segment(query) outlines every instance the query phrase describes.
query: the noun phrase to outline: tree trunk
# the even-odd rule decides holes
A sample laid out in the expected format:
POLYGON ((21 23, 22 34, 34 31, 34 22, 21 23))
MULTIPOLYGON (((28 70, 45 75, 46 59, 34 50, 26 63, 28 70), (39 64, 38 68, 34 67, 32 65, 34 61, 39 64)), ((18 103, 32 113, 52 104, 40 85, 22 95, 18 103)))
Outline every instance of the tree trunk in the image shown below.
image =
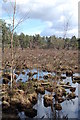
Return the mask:
POLYGON ((11 42, 11 89, 12 87, 13 75, 13 32, 12 30, 11 42))
POLYGON ((11 90, 12 88, 13 76, 13 71, 14 61, 14 57, 13 44, 13 39, 14 27, 14 22, 15 16, 16 4, 16 0, 15 1, 14 9, 13 18, 13 26, 12 30, 11 43, 11 63, 12 61, 11 66, 11 90))

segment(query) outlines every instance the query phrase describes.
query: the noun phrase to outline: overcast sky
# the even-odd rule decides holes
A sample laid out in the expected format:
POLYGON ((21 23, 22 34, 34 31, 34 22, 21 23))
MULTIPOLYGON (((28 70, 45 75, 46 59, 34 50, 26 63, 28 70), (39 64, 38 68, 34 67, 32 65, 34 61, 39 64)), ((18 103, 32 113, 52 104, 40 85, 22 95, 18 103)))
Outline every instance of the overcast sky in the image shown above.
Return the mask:
MULTIPOLYGON (((26 34, 32 35, 39 34, 42 36, 49 36, 51 35, 62 36, 62 38, 65 33, 66 29, 67 29, 67 32, 66 37, 73 37, 71 36, 76 35, 77 38, 78 36, 78 1, 80 0, 16 0, 17 2, 16 13, 16 17, 15 24, 17 24, 17 23, 22 16, 25 16, 26 13, 28 13, 27 17, 28 19, 21 24, 16 30, 18 34, 22 32, 26 34), (65 26, 67 25, 67 27, 65 26), (67 24, 68 23, 68 26, 67 24)), ((8 1, 15 1, 13 0, 3 0, 8 2, 3 2, 2 0, 2 18, 6 20, 7 23, 11 23, 10 17, 13 11, 12 10, 13 2, 12 4, 8 1), (5 12, 6 11, 8 12, 5 12)), ((1 12, 0 14, 1 16, 1 12)))

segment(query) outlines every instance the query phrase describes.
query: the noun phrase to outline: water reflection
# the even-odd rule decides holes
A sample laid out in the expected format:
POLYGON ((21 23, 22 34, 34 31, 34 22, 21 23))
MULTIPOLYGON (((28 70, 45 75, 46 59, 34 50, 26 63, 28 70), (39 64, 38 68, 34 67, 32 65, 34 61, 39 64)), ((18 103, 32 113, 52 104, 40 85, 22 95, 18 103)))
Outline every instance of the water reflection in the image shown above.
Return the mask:
MULTIPOLYGON (((51 119, 55 118, 53 119, 58 118, 67 118, 65 119, 70 118, 80 118, 80 84, 76 83, 73 83, 72 81, 72 77, 68 77, 65 75, 67 74, 63 74, 61 75, 66 76, 65 80, 64 78, 63 81, 65 83, 69 82, 69 83, 72 87, 76 87, 76 89, 75 94, 79 96, 74 99, 70 100, 65 100, 65 101, 61 103, 62 109, 63 110, 59 111, 55 110, 53 106, 49 107, 45 107, 44 104, 44 103, 43 99, 44 95, 38 94, 38 99, 37 103, 33 108, 37 110, 37 116, 33 117, 36 118, 53 118, 51 119)), ((27 69, 29 70, 24 70, 25 74, 22 74, 22 73, 18 76, 17 77, 16 81, 20 80, 20 78, 22 82, 24 82, 28 81, 29 78, 28 73, 30 72, 34 73, 35 72, 39 72, 31 77, 34 78, 38 77, 39 80, 43 80, 44 79, 43 76, 48 74, 52 74, 50 75, 55 76, 55 73, 45 72, 44 72, 40 70, 37 71, 36 69, 31 70, 27 69)), ((19 113, 19 117, 21 115, 22 118, 25 118, 25 114, 22 112, 23 113, 19 113)), ((74 76, 79 76, 80 74, 76 73, 74 74, 72 75, 74 76)), ((45 94, 52 94, 49 92, 45 91, 45 94)), ((68 89, 65 90, 70 93, 70 90, 68 89)), ((53 104, 54 106, 54 102, 53 100, 53 104)))
POLYGON ((43 99, 43 95, 40 95, 39 93, 38 97, 38 101, 36 105, 35 104, 34 108, 37 109, 37 116, 34 118, 51 118, 51 112, 52 112, 50 107, 46 107, 48 108, 44 107, 43 99))

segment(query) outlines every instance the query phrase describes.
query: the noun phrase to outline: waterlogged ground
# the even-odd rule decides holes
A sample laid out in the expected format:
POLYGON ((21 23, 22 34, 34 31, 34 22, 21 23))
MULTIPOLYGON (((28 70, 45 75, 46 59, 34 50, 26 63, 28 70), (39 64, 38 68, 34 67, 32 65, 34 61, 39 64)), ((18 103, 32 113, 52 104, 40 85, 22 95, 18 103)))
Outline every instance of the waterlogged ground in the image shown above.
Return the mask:
MULTIPOLYGON (((37 87, 37 83, 39 87, 45 87, 41 84, 45 83, 44 84, 49 82, 49 87, 53 87, 55 88, 55 86, 61 87, 65 89, 67 94, 66 96, 67 96, 71 93, 70 88, 70 87, 75 88, 77 89, 74 91, 75 97, 72 98, 64 97, 65 100, 64 101, 60 103, 60 106, 63 108, 60 110, 56 110, 54 106, 55 102, 56 104, 55 99, 54 97, 55 93, 53 88, 53 92, 49 92, 51 91, 45 89, 45 94, 38 93, 37 101, 35 105, 33 105, 33 113, 34 118, 43 118, 41 119, 48 118, 66 118, 64 119, 71 118, 79 118, 80 110, 79 111, 80 98, 79 90, 80 92, 80 76, 78 66, 78 51, 76 50, 58 50, 48 49, 50 50, 44 49, 46 50, 40 49, 26 49, 22 50, 20 49, 16 49, 14 53, 14 66, 13 64, 14 70, 14 91, 16 91, 13 96, 16 96, 12 98, 13 101, 8 100, 11 99, 9 95, 5 93, 9 92, 10 88, 8 88, 10 85, 10 78, 11 58, 11 54, 9 49, 5 49, 4 55, 1 57, 3 57, 2 66, 3 73, 1 72, 0 71, 0 75, 3 74, 3 78, 1 78, 0 83, 1 85, 2 81, 4 84, 2 89, 3 95, 3 100, 0 104, 3 104, 4 106, 4 113, 3 115, 7 114, 8 116, 12 116, 12 113, 9 112, 13 109, 15 114, 15 112, 14 107, 18 101, 20 96, 20 101, 24 107, 26 106, 24 101, 28 98, 29 94, 33 93, 37 87), (44 96, 49 94, 53 96, 53 100, 51 106, 45 107, 44 102, 44 96), (17 99, 17 96, 15 94, 16 93, 19 95, 17 99), (5 95, 7 96, 7 102, 6 100, 5 95), (10 104, 12 104, 11 108, 10 110, 10 104), (48 77, 45 77, 49 75, 49 79, 48 77), (74 78, 76 77, 77 75, 77 78, 74 78), (28 82, 28 86, 27 84, 28 82), (35 88, 34 86, 35 84, 35 88), (8 108, 9 106, 9 110, 8 108), (8 110, 8 114, 7 112, 8 110)), ((19 119, 24 120, 26 119, 24 118, 30 118, 30 113, 27 112, 27 113, 28 115, 25 114, 26 112, 25 112, 19 108, 18 110, 17 108, 17 112, 19 119)), ((27 102, 30 102, 28 99, 27 102)), ((56 87, 57 89, 55 90, 59 89, 56 87)))
MULTIPOLYGON (((76 83, 74 84, 72 81, 72 77, 67 77, 66 74, 63 74, 61 75, 66 77, 66 79, 63 79, 63 83, 64 81, 65 85, 68 81, 72 87, 76 87, 76 89, 75 93, 77 97, 75 99, 69 100, 65 100, 65 101, 61 103, 62 109, 61 111, 52 111, 51 107, 45 107, 44 104, 43 99, 44 95, 40 94, 38 94, 38 99, 37 104, 32 107, 35 108, 37 111, 37 116, 33 117, 36 118, 56 118, 54 117, 59 118, 63 118, 63 116, 65 117, 66 115, 66 118, 78 118, 79 114, 79 106, 78 106, 79 104, 78 93, 79 95, 78 90, 80 86, 80 84, 76 83)), ((28 75, 27 76, 28 72, 33 72, 31 73, 37 72, 37 70, 35 69, 31 70, 27 69, 28 70, 24 70, 25 74, 26 75, 21 74, 17 77, 16 81, 18 82, 20 79, 22 82, 26 82, 28 80, 29 76, 28 75)), ((46 72, 44 72, 38 69, 38 73, 38 74, 35 75, 31 78, 38 78, 38 80, 44 80, 43 76, 46 75, 51 74, 53 76, 57 75, 56 74, 52 72, 53 73, 45 71, 46 72)), ((25 112, 21 112, 20 114, 19 112, 19 116, 23 119, 23 118, 25 119, 26 117, 24 113, 25 112)), ((75 73, 75 74, 72 75, 74 76, 80 76, 80 75, 79 73, 75 73)), ((51 94, 50 92, 46 91, 45 90, 45 94, 51 94)), ((70 93, 70 90, 68 89, 65 90, 70 93)))

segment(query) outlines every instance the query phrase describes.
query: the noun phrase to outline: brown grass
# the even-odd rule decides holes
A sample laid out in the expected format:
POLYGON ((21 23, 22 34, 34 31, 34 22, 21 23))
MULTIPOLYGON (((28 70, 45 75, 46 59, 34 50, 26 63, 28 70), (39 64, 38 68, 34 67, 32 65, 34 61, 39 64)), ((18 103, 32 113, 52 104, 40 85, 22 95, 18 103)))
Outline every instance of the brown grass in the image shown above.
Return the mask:
MULTIPOLYGON (((49 71, 54 71, 58 70, 62 67, 66 68, 65 67, 72 69, 73 71, 77 70, 75 68, 75 66, 78 66, 78 50, 62 50, 46 49, 32 49, 32 50, 27 48, 27 49, 22 50, 20 49, 16 49, 14 60, 14 66, 22 67, 21 68, 22 70, 23 66, 25 69, 25 67, 30 68, 36 68, 45 69, 49 71)), ((7 65, 11 65, 11 58, 10 49, 5 49, 4 55, 2 56, 3 60, 2 58, 3 67, 7 65)))

